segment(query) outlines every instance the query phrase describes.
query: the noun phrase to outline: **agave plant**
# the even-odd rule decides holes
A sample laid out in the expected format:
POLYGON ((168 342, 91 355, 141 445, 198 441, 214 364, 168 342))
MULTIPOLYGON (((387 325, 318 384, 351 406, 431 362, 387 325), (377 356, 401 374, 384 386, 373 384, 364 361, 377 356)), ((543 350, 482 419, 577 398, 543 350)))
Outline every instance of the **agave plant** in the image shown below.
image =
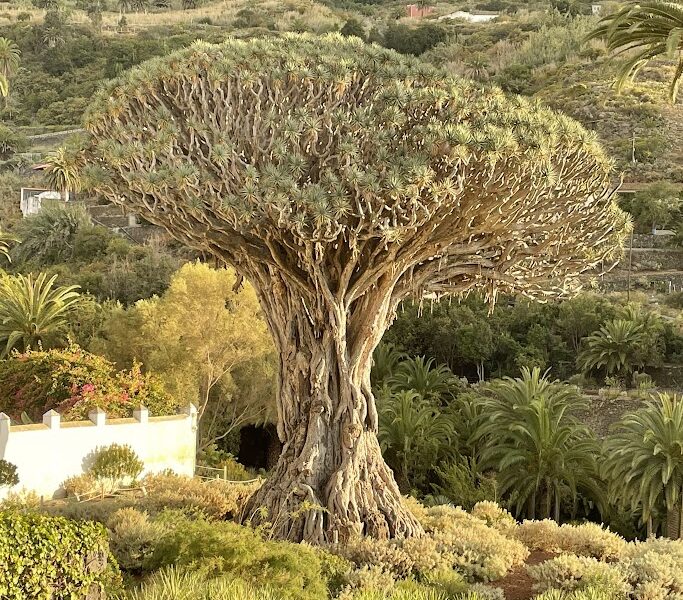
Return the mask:
POLYGON ((647 402, 645 406, 626 416, 615 426, 613 434, 605 441, 603 471, 609 482, 609 494, 612 500, 620 506, 642 511, 643 521, 649 521, 657 507, 666 507, 668 536, 683 538, 683 399, 675 395, 660 394, 657 399, 647 402))
POLYGON ((670 99, 675 102, 683 73, 683 3, 679 0, 646 0, 628 2, 621 10, 602 19, 598 27, 589 35, 589 39, 600 38, 605 39, 609 50, 617 54, 629 54, 620 69, 617 86, 620 90, 627 81, 633 79, 648 62, 659 57, 666 57, 678 60, 670 88, 670 99))
POLYGON ((559 520, 562 499, 567 496, 575 500, 581 490, 602 505, 603 500, 598 478, 597 458, 599 451, 597 443, 587 428, 580 423, 573 413, 588 406, 576 388, 549 379, 536 368, 531 371, 525 368, 518 379, 506 378, 491 385, 491 397, 484 401, 486 407, 476 436, 488 442, 481 454, 481 469, 494 468, 498 473, 497 480, 501 494, 509 494, 518 514, 525 512, 531 518, 535 518, 537 508, 541 507, 544 517, 559 520))
POLYGON ((56 275, 48 279, 46 273, 41 273, 35 280, 32 275, 3 276, 0 280, 0 343, 4 344, 0 356, 5 356, 13 349, 24 350, 29 347, 38 345, 45 337, 59 334, 65 327, 68 313, 79 300, 78 286, 55 286, 56 275))

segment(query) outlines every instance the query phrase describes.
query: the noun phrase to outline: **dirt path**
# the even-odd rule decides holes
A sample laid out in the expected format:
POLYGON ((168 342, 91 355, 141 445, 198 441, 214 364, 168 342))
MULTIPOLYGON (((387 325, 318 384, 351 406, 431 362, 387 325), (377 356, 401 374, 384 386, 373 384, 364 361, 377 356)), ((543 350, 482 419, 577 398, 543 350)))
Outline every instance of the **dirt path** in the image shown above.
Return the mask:
POLYGON ((508 573, 505 577, 490 584, 493 587, 502 589, 505 595, 506 600, 528 600, 535 596, 532 588, 533 581, 527 572, 526 567, 539 564, 553 558, 555 555, 551 553, 540 551, 535 551, 530 554, 525 564, 519 566, 508 573))

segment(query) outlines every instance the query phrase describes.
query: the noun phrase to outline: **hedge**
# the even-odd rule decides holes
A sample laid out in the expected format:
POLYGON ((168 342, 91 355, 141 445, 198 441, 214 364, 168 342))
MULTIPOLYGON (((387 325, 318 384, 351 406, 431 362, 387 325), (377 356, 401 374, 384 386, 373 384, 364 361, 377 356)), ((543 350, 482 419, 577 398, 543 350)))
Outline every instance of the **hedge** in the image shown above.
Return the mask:
POLYGON ((110 553, 106 529, 99 523, 76 521, 34 513, 20 513, 13 511, 0 511, 0 597, 4 600, 98 600, 106 598, 106 590, 118 587, 120 580, 119 570, 110 553))

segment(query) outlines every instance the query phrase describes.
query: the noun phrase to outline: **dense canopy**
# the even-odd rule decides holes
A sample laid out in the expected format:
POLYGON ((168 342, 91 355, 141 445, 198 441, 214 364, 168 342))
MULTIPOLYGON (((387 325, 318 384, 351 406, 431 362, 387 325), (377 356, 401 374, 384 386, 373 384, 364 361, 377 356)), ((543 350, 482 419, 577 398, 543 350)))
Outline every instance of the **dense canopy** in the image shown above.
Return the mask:
POLYGON ((467 82, 450 80, 427 65, 355 39, 288 36, 275 40, 229 41, 217 46, 200 43, 185 51, 150 62, 115 81, 91 108, 87 124, 94 141, 93 153, 108 170, 94 174, 100 189, 115 200, 126 202, 192 244, 241 264, 256 259, 282 271, 294 283, 308 285, 305 265, 314 253, 316 262, 349 267, 331 277, 362 295, 381 273, 354 271, 352 265, 370 254, 376 263, 392 260, 399 281, 396 296, 410 291, 461 291, 478 284, 527 292, 564 291, 569 278, 611 255, 621 220, 607 195, 610 164, 592 135, 575 122, 522 97, 509 98, 496 89, 483 90, 467 82))
POLYGON ((406 508, 377 441, 378 416, 369 381, 372 355, 403 297, 428 293, 463 293, 480 286, 492 300, 501 289, 537 296, 570 292, 580 273, 615 257, 625 219, 612 203, 609 184, 610 164, 591 135, 574 122, 527 100, 451 79, 417 61, 354 39, 292 35, 275 39, 229 40, 217 47, 202 43, 129 72, 99 95, 86 120, 91 140, 87 155, 91 184, 104 196, 167 228, 176 238, 228 262, 253 284, 279 353, 278 432, 285 447, 272 475, 251 501, 247 516, 255 523, 268 522, 282 538, 332 543, 360 533, 381 537, 403 537, 421 533, 422 527, 406 508))

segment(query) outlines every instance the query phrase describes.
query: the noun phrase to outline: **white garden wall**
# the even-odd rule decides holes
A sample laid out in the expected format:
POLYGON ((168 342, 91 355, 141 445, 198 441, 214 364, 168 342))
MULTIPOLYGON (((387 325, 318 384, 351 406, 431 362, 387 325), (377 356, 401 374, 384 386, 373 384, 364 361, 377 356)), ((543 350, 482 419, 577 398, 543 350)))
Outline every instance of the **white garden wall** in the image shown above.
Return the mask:
MULTIPOLYGON (((135 411, 134 418, 108 419, 105 413, 98 410, 89 415, 90 421, 62 422, 56 411, 50 411, 44 415, 42 424, 12 425, 8 416, 0 412, 0 457, 16 465, 20 482, 14 490, 31 490, 47 499, 63 495, 62 483, 66 478, 83 473, 88 457, 94 450, 114 443, 131 446, 145 465, 143 474, 170 469, 179 474, 193 475, 195 467, 197 418, 196 408, 191 406, 181 414, 170 416, 150 416, 145 407, 135 411)), ((7 495, 6 487, 0 494, 7 495)))

